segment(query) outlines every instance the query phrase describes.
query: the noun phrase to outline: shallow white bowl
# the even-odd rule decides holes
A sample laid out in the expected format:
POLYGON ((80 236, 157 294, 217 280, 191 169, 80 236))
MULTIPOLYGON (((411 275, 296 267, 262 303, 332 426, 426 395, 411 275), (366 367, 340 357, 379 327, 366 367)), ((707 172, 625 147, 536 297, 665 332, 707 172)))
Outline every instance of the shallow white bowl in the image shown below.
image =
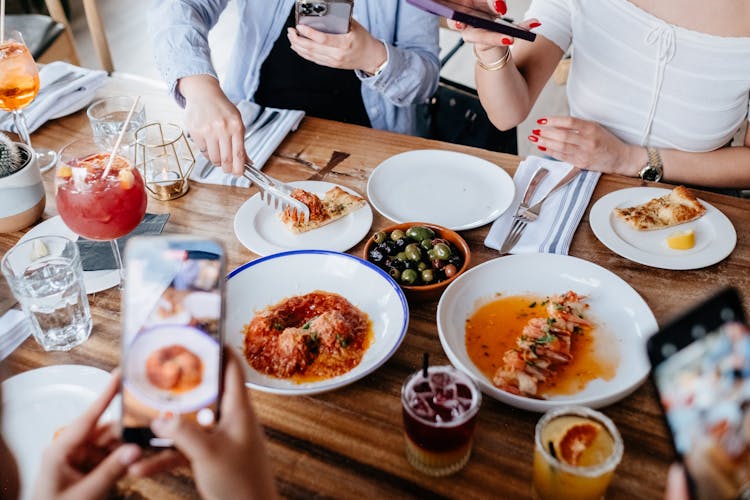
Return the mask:
POLYGON ((442 295, 437 312, 437 324, 441 344, 451 362, 476 380, 484 393, 500 401, 525 410, 543 412, 556 407, 575 404, 596 408, 612 404, 633 392, 647 377, 650 367, 645 346, 647 338, 658 330, 657 323, 649 307, 636 291, 615 274, 593 263, 574 257, 550 254, 522 254, 498 258, 484 263, 468 271, 451 284, 442 295), (467 354, 465 342, 465 323, 478 307, 488 302, 498 293, 505 295, 531 294, 544 296, 564 293, 567 289, 586 296, 591 318, 596 322, 598 328, 605 330, 616 339, 616 347, 621 354, 616 376, 608 381, 598 379, 590 382, 585 389, 575 394, 542 400, 513 395, 498 388, 476 367, 467 354))
POLYGON ((226 342, 244 359, 244 343, 243 328, 257 312, 288 297, 320 290, 340 294, 365 313, 372 322, 374 338, 359 365, 343 375, 317 382, 296 383, 289 380, 271 377, 255 370, 247 362, 243 363, 247 386, 263 391, 278 394, 295 395, 320 393, 347 385, 371 373, 388 360, 402 342, 408 326, 409 309, 403 292, 395 281, 377 266, 348 254, 319 250, 303 250, 276 254, 247 263, 229 274, 227 285, 226 342))

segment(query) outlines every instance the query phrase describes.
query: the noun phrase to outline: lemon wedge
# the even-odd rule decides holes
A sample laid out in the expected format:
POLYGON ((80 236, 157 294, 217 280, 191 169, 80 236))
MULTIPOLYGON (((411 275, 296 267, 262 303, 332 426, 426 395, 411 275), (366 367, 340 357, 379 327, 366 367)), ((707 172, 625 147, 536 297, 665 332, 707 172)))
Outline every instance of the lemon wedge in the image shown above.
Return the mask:
POLYGON ((694 230, 690 229, 689 230, 676 232, 666 238, 666 242, 669 248, 677 250, 689 250, 695 246, 695 235, 694 230))

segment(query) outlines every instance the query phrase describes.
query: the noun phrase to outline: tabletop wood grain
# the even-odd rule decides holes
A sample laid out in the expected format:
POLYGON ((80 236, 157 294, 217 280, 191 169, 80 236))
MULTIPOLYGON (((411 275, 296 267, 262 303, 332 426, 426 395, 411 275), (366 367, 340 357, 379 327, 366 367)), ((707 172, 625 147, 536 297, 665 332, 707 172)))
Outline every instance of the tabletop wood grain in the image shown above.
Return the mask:
MULTIPOLYGON (((388 362, 366 378, 341 389, 315 396, 287 397, 252 391, 254 405, 264 425, 279 492, 289 498, 331 497, 348 498, 362 496, 388 498, 440 497, 463 498, 529 498, 534 426, 540 415, 512 408, 485 396, 479 416, 472 457, 465 469, 451 477, 439 479, 423 476, 405 461, 400 402, 400 384, 419 364, 424 351, 437 363, 448 362, 439 342, 435 321, 436 303, 411 304, 411 322, 404 342, 388 362)), ((350 187, 365 195, 368 176, 380 162, 399 152, 429 148, 461 151, 489 160, 513 174, 521 159, 508 155, 311 118, 305 118, 299 130, 289 135, 263 170, 285 181, 319 178, 350 187)), ((727 259, 704 269, 685 271, 657 270, 622 258, 603 246, 592 233, 586 212, 573 240, 569 254, 597 263, 623 278, 646 300, 660 324, 726 285, 739 288, 750 311, 750 201, 702 191, 699 196, 721 210, 737 228, 737 247, 727 259)), ((623 437, 626 451, 609 490, 608 498, 660 498, 663 494, 667 468, 674 457, 652 387, 647 383, 625 399, 602 410, 614 420, 623 437)), ((185 197, 168 203, 149 199, 148 212, 171 214, 165 231, 217 238, 227 246, 229 270, 258 257, 241 245, 232 232, 235 211, 257 190, 193 184, 185 197)), ((37 367, 58 364, 87 364, 110 370, 118 364, 120 341, 120 297, 117 289, 89 295, 94 324, 92 336, 85 344, 67 353, 45 353, 31 338, 0 365, 0 380, 37 367)), ((122 482, 119 493, 129 498, 189 498, 197 496, 189 471, 183 469, 152 479, 122 482)), ((101 95, 144 94, 149 120, 181 122, 181 113, 161 88, 151 86, 119 76, 100 91, 101 95)), ((59 148, 73 138, 90 135, 85 113, 81 112, 49 123, 32 136, 36 145, 59 148)), ((461 233, 472 248, 472 266, 499 256, 483 244, 489 225, 461 233)), ((606 175, 601 178, 590 204, 611 191, 642 184, 637 180, 606 175)), ((52 171, 43 175, 48 195, 45 219, 56 215, 52 171)), ((0 250, 4 253, 22 236, 22 232, 0 235, 0 250)), ((375 212, 373 231, 390 222, 375 212)), ((349 252, 360 256, 363 241, 349 252)), ((429 186, 430 172, 425 172, 424 187, 429 186)))

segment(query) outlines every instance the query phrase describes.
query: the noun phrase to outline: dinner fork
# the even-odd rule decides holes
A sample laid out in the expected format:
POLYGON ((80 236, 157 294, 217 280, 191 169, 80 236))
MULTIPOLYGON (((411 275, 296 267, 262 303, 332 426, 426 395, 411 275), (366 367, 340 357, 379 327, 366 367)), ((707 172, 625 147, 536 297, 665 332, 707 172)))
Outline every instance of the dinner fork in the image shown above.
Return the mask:
POLYGON ((289 207, 293 219, 298 222, 304 222, 309 219, 310 214, 308 206, 290 195, 296 188, 271 177, 254 168, 251 163, 245 163, 244 168, 243 176, 258 186, 261 190, 261 198, 268 206, 277 211, 283 211, 289 207))
POLYGON ((536 189, 543 179, 550 171, 542 166, 533 175, 525 191, 522 199, 513 216, 513 220, 511 228, 501 246, 500 252, 504 254, 509 252, 517 242, 520 237, 520 234, 525 226, 525 213, 528 208, 532 197, 536 189))
POLYGON ((555 192, 567 184, 577 176, 580 171, 578 167, 573 167, 555 186, 536 203, 530 207, 522 202, 513 218, 513 223, 504 243, 500 251, 502 253, 507 253, 517 244, 526 228, 527 224, 538 219, 544 201, 555 192))

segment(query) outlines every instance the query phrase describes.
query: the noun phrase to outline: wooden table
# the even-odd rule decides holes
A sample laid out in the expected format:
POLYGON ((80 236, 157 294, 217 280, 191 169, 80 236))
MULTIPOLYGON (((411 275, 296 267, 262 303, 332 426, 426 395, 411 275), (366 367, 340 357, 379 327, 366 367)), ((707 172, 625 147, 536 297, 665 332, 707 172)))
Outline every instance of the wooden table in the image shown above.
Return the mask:
MULTIPOLYGON (((410 327, 401 348, 378 371, 345 388, 316 396, 286 397, 252 391, 255 407, 265 427, 279 491, 285 497, 460 497, 526 498, 530 493, 534 426, 540 415, 515 409, 486 397, 480 412, 472 458, 464 470, 450 478, 434 479, 417 473, 405 460, 399 394, 402 381, 418 366, 424 351, 437 363, 448 362, 439 343, 435 321, 436 303, 412 305, 410 327)), ((324 178, 365 193, 368 175, 383 159, 413 149, 434 148, 465 152, 491 161, 513 174, 520 159, 513 156, 306 117, 300 129, 288 137, 268 163, 264 171, 285 181, 307 179, 334 161, 340 161, 324 178)), ((750 311, 750 201, 702 191, 699 195, 727 215, 738 231, 737 247, 726 260, 702 270, 672 271, 651 268, 626 260, 604 247, 593 235, 586 214, 574 238, 570 254, 597 263, 623 278, 645 298, 660 324, 725 285, 733 285, 741 290, 750 311)), ((667 468, 673 457, 653 389, 646 383, 632 395, 603 410, 614 420, 624 439, 626 452, 609 491, 609 498, 660 498, 663 494, 667 468)), ((233 235, 233 214, 255 190, 194 184, 187 196, 172 202, 149 201, 149 212, 171 214, 166 231, 218 238, 226 244, 230 269, 258 257, 244 248, 233 235)), ((46 353, 31 339, 0 365, 0 379, 44 365, 79 363, 110 369, 119 364, 120 298, 116 288, 89 296, 95 325, 90 340, 68 353, 46 353)), ((163 90, 118 77, 101 90, 101 95, 145 94, 149 120, 180 120, 180 113, 163 90)), ((125 485, 128 497, 181 498, 196 496, 188 471, 179 472, 125 485)), ((47 124, 32 137, 37 145, 58 148, 72 138, 91 134, 83 112, 47 124)), ((499 255, 482 244, 489 226, 461 233, 473 249, 473 266, 499 255)), ((637 180, 603 175, 595 191, 591 202, 614 190, 639 185, 637 180)), ((48 197, 45 219, 55 215, 53 173, 44 174, 48 197)), ((21 237, 22 233, 0 235, 0 248, 4 253, 21 237)), ((375 213, 373 231, 390 223, 375 213)), ((350 251, 359 256, 362 242, 350 251)))

